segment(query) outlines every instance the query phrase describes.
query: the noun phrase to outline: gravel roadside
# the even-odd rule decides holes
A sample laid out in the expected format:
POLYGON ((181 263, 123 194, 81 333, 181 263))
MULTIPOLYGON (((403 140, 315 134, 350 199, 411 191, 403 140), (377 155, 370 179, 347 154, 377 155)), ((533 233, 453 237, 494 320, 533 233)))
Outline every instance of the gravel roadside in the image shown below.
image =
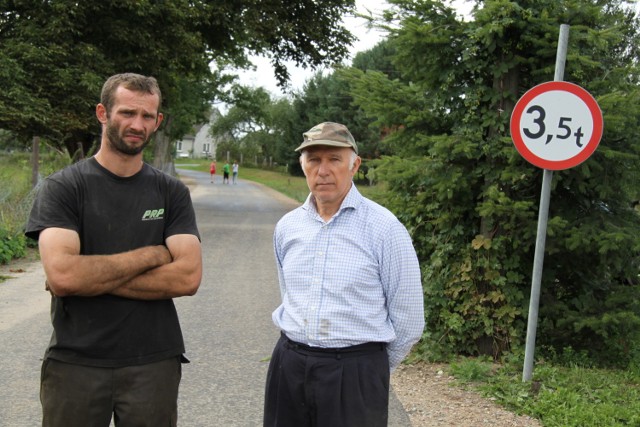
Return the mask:
POLYGON ((536 419, 511 413, 492 401, 475 392, 463 389, 455 383, 453 378, 447 374, 448 365, 419 363, 412 365, 401 365, 393 374, 391 380, 392 387, 409 416, 413 427, 472 427, 481 426, 504 427, 539 427, 543 425, 536 419))

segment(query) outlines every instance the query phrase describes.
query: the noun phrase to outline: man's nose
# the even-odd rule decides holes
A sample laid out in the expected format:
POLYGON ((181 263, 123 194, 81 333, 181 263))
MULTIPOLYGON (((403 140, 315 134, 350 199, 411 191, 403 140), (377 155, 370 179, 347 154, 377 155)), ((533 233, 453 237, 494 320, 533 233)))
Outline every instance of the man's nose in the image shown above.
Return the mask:
POLYGON ((131 122, 130 127, 132 129, 136 130, 141 131, 145 129, 145 118, 141 115, 136 115, 131 122))
POLYGON ((329 162, 324 160, 320 162, 318 170, 319 175, 328 175, 329 173, 329 162))

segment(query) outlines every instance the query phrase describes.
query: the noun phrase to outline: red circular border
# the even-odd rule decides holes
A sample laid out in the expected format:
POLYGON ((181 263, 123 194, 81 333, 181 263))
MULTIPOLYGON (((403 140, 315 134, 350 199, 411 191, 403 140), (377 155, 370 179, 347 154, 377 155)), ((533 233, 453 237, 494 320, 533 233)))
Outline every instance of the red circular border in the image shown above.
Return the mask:
POLYGON ((532 164, 541 168, 552 170, 559 170, 568 169, 576 166, 583 162, 591 156, 598 146, 602 136, 603 130, 603 122, 602 113, 596 101, 591 94, 581 87, 575 84, 563 81, 553 81, 540 84, 532 88, 523 95, 518 101, 515 106, 511 117, 510 128, 512 139, 517 150, 526 160, 532 164), (520 121, 525 108, 532 99, 543 93, 554 90, 558 90, 571 93, 579 97, 587 106, 591 114, 593 121, 593 133, 585 148, 575 156, 568 159, 557 161, 547 160, 540 157, 531 152, 524 142, 520 130, 520 121))

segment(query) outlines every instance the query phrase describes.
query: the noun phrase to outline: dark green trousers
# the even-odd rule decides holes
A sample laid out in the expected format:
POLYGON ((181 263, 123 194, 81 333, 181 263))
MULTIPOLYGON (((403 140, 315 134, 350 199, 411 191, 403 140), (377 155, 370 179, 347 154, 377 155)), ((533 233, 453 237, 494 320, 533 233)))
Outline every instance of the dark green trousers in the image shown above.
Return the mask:
POLYGON ((177 406, 178 390, 181 377, 181 365, 180 356, 162 361, 144 365, 119 368, 101 368, 69 364, 50 359, 44 361, 42 367, 40 396, 43 412, 42 427, 108 427, 113 419, 116 427, 142 427, 177 426, 177 406))

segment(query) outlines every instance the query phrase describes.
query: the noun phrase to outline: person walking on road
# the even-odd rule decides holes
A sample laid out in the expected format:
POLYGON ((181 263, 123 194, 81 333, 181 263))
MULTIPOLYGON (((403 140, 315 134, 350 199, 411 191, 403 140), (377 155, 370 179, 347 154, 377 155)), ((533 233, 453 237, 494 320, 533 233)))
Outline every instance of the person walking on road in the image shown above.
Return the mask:
POLYGON ((229 179, 230 167, 228 162, 226 162, 223 166, 223 184, 229 184, 229 179))
POLYGON ((282 302, 271 315, 282 334, 274 348, 266 379, 263 427, 387 427, 390 375, 420 338, 424 327, 423 293, 418 260, 408 231, 391 212, 361 195, 352 181, 361 163, 356 142, 345 125, 325 121, 304 133, 304 142, 295 150, 301 153, 300 161, 310 192, 305 203, 287 214, 277 223, 274 233, 274 248, 282 302))
POLYGON ((210 173, 211 183, 215 183, 216 166, 216 162, 214 161, 212 161, 210 165, 210 173))
POLYGON ((239 168, 237 161, 234 161, 233 165, 232 166, 232 174, 233 184, 237 184, 237 180, 239 168))
POLYGON ((111 76, 104 84, 95 114, 102 127, 100 149, 95 155, 53 174, 43 182, 31 211, 25 233, 37 241, 46 278, 46 288, 51 294, 52 339, 45 353, 41 374, 40 396, 44 427, 108 427, 113 417, 115 425, 158 426, 176 426, 178 392, 185 349, 177 312, 172 298, 196 294, 201 281, 202 269, 200 237, 188 188, 178 180, 144 163, 142 152, 162 121, 160 89, 155 78, 128 73, 111 76))

